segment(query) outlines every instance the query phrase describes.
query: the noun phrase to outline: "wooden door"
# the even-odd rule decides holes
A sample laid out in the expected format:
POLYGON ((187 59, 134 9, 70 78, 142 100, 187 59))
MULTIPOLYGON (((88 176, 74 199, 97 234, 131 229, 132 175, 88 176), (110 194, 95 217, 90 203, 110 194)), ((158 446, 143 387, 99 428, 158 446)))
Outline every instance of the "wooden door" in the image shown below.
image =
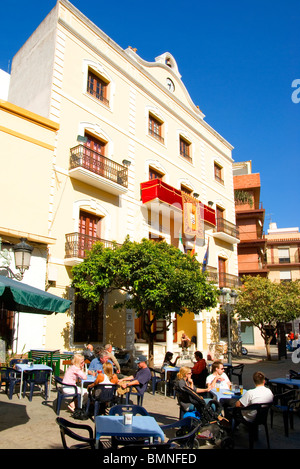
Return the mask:
POLYGON ((90 214, 91 213, 81 211, 79 221, 79 236, 78 245, 79 243, 78 249, 79 257, 84 258, 85 256, 85 250, 90 250, 95 241, 101 237, 101 229, 100 225, 101 218, 97 216, 90 214))
POLYGON ((226 272, 226 259, 219 257, 218 260, 219 281, 219 287, 221 288, 226 286, 226 278, 225 280, 226 272))

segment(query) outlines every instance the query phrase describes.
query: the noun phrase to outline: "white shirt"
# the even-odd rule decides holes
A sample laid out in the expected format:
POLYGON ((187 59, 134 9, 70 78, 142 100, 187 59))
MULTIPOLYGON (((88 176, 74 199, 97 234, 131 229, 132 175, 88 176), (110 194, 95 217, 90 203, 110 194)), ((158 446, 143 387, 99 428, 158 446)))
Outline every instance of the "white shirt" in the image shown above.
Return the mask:
MULTIPOLYGON (((240 399, 241 404, 245 407, 254 404, 258 404, 271 403, 273 400, 273 394, 270 389, 263 386, 257 386, 256 388, 248 390, 240 399)), ((250 422, 254 420, 257 412, 256 410, 246 411, 242 410, 242 414, 245 419, 250 422)))
MULTIPOLYGON (((229 388, 229 384, 230 382, 228 377, 224 371, 218 378, 222 379, 222 381, 220 381, 220 389, 224 389, 228 390, 229 388)), ((216 375, 212 374, 211 374, 207 377, 206 382, 206 384, 210 384, 216 377, 216 375)))

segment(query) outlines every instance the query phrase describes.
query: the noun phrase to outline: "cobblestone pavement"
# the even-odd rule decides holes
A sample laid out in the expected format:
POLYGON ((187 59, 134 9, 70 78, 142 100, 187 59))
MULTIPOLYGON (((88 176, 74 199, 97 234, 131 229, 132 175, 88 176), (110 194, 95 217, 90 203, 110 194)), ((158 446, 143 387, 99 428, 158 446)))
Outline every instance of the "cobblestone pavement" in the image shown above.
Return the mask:
MULTIPOLYGON (((62 449, 59 430, 55 420, 56 391, 52 386, 50 399, 46 402, 38 392, 30 403, 27 397, 20 399, 18 395, 14 394, 13 399, 9 400, 2 387, 0 394, 0 449, 62 449)), ((277 360, 275 355, 270 363, 257 354, 252 354, 237 360, 233 363, 244 363, 243 384, 246 389, 253 388, 252 376, 255 371, 260 370, 269 378, 284 376, 290 368, 300 372, 300 365, 292 362, 290 353, 287 359, 277 360)), ((166 424, 176 421, 179 416, 179 409, 176 399, 166 396, 161 392, 157 392, 153 395, 147 391, 144 397, 143 405, 151 415, 155 417, 159 424, 166 424)), ((284 436, 282 415, 275 416, 273 428, 271 429, 269 420, 269 429, 271 449, 300 449, 300 418, 296 416, 293 429, 288 438, 284 436)), ((248 438, 246 432, 238 431, 235 448, 248 448, 248 438)), ((264 429, 260 429, 258 441, 254 448, 266 448, 264 429)), ((65 418, 73 420, 64 403, 60 415, 65 418)), ((85 421, 92 426, 93 421, 85 421)), ((203 448, 209 449, 213 446, 204 446, 203 448)))

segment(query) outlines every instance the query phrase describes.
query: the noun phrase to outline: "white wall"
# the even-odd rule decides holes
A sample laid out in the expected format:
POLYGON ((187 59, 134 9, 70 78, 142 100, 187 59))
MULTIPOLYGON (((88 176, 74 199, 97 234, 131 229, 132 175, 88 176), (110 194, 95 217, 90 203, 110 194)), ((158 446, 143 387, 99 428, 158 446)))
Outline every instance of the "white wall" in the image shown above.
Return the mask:
POLYGON ((7 101, 8 100, 8 96, 10 79, 10 74, 0 69, 0 99, 7 101))

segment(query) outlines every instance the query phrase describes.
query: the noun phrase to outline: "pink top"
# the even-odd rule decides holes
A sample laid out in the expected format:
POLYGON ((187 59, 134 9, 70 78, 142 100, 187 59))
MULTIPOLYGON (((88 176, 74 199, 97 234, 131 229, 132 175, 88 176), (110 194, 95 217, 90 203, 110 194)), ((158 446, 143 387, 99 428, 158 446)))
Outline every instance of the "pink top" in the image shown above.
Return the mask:
POLYGON ((78 378, 85 379, 87 378, 86 374, 78 367, 74 365, 71 365, 66 371, 66 372, 63 379, 63 383, 66 384, 76 385, 78 378))

